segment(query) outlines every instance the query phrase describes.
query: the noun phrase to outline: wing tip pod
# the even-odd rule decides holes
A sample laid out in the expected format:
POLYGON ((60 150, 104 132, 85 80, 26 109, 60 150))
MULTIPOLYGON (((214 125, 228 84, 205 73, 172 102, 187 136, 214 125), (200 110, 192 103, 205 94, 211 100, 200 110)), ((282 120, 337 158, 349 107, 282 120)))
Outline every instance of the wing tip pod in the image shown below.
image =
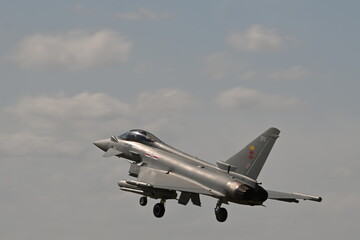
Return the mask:
POLYGON ((287 193, 275 191, 267 190, 269 195, 268 198, 270 199, 287 202, 292 202, 299 203, 299 200, 308 200, 317 202, 321 202, 322 201, 322 197, 314 196, 306 194, 300 193, 287 193))
POLYGON ((323 201, 322 200, 322 197, 309 195, 308 194, 298 193, 292 193, 295 195, 304 197, 301 199, 306 200, 314 201, 319 202, 323 201))

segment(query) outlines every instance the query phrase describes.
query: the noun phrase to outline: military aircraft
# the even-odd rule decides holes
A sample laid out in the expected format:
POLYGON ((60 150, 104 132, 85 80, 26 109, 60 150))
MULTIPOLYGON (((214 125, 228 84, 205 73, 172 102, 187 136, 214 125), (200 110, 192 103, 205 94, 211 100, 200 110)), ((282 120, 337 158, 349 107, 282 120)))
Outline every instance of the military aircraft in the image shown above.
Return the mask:
POLYGON ((127 159, 130 163, 129 175, 134 178, 117 182, 120 189, 126 191, 142 195, 139 205, 146 206, 148 197, 161 200, 153 207, 153 214, 158 218, 164 217, 165 209, 165 201, 171 199, 177 199, 179 204, 187 205, 190 200, 195 206, 201 206, 200 194, 210 196, 218 199, 215 209, 216 219, 220 222, 224 222, 228 215, 227 210, 220 206, 229 202, 251 206, 262 205, 268 199, 298 203, 300 199, 321 202, 321 197, 298 193, 286 193, 264 189, 257 180, 259 174, 280 132, 277 128, 269 128, 240 151, 225 161, 219 161, 214 165, 171 147, 152 134, 144 130, 137 129, 131 130, 117 137, 116 136, 94 142, 96 146, 105 152, 104 157, 118 157, 127 159))

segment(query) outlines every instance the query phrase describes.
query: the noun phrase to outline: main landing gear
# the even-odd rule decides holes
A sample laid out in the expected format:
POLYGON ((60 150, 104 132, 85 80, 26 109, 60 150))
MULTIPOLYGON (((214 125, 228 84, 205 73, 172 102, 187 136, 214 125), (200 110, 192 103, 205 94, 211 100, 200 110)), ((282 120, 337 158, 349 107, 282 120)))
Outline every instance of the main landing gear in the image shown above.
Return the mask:
POLYGON ((160 218, 164 216, 165 210, 164 203, 162 202, 155 204, 153 209, 153 213, 155 217, 160 218))
MULTIPOLYGON (((165 200, 162 199, 160 203, 155 204, 153 209, 153 213, 155 217, 160 218, 164 216, 165 212, 165 205, 164 207, 165 200)), ((147 197, 144 196, 140 198, 139 202, 141 206, 146 206, 147 204, 147 197)))
MULTIPOLYGON (((225 222, 227 218, 228 214, 226 209, 221 207, 221 204, 224 203, 220 200, 219 200, 215 208, 215 214, 217 221, 221 222, 225 222)), ((159 203, 155 204, 153 208, 153 213, 156 218, 160 218, 164 216, 165 212, 165 207, 164 205, 165 201, 163 198, 159 203)), ((147 205, 147 197, 144 196, 140 198, 139 202, 141 206, 143 206, 147 205)))
POLYGON ((221 222, 225 222, 227 218, 228 214, 226 209, 221 207, 222 202, 219 200, 216 206, 215 210, 215 214, 217 221, 221 222))

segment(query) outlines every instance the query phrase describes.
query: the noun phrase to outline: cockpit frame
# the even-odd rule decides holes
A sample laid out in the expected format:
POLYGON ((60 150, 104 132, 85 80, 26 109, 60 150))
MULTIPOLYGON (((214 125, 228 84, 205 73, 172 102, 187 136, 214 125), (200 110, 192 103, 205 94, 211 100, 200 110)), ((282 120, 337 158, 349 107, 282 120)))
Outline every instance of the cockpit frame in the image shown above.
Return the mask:
POLYGON ((162 141, 154 135, 147 131, 140 129, 133 129, 117 137, 120 139, 128 141, 132 141, 137 142, 148 145, 152 145, 154 143, 162 143, 162 141))

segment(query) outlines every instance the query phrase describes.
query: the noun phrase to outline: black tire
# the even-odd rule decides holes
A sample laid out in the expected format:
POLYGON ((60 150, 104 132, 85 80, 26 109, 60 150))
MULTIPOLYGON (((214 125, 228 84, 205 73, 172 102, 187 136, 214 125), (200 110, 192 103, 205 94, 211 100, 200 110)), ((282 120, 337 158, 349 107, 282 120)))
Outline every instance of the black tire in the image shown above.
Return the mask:
POLYGON ((155 217, 160 218, 164 216, 165 210, 164 204, 160 203, 156 203, 158 204, 155 204, 153 209, 153 213, 155 217))
POLYGON ((142 206, 146 206, 147 204, 147 198, 145 197, 141 197, 139 201, 140 205, 142 206))
POLYGON ((215 212, 215 213, 217 221, 221 222, 225 222, 227 218, 228 214, 226 209, 224 208, 220 208, 216 211, 215 212))

